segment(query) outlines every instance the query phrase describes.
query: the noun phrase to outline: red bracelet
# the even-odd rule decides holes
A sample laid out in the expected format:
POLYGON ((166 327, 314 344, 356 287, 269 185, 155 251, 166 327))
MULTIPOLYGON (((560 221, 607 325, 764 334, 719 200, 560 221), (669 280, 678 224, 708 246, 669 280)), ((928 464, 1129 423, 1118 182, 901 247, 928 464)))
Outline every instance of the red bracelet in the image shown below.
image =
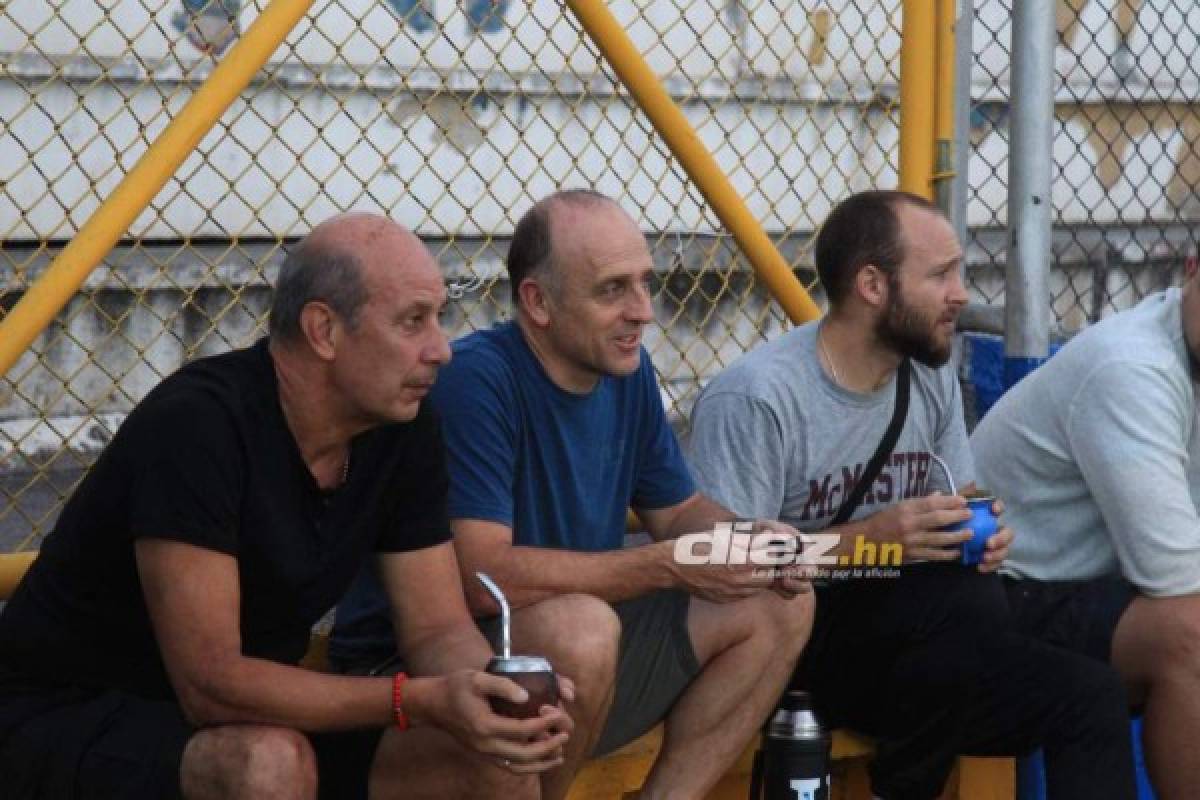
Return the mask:
POLYGON ((403 687, 408 678, 407 674, 403 672, 397 672, 393 679, 393 712, 395 725, 400 731, 404 731, 408 729, 410 724, 408 717, 403 708, 403 687))

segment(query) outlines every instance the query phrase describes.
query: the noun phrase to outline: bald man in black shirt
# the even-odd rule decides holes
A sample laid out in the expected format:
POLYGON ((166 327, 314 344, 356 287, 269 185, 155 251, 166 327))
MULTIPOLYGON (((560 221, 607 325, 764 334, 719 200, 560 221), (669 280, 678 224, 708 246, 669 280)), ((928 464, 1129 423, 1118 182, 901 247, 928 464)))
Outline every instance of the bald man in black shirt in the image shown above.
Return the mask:
MULTIPOLYGON (((433 259, 414 235, 380 216, 352 213, 321 224, 287 257, 271 315, 271 336, 248 349, 193 362, 162 382, 131 414, 67 505, 30 572, 0 617, 0 765, 5 797, 349 798, 371 797, 562 797, 583 754, 572 748, 572 718, 560 707, 543 707, 541 716, 520 722, 493 715, 487 697, 524 698, 519 686, 480 671, 491 651, 467 612, 445 513, 446 473, 438 423, 420 403, 451 352, 437 319, 447 294, 433 259), (336 601, 371 552, 377 553, 411 676, 346 678, 299 669, 311 627, 336 601)), ((589 703, 576 702, 572 681, 564 681, 567 708, 581 724, 602 724, 617 638, 608 607, 588 597, 549 600, 545 616, 596 631, 579 646, 594 651, 561 668, 588 687, 589 703)))

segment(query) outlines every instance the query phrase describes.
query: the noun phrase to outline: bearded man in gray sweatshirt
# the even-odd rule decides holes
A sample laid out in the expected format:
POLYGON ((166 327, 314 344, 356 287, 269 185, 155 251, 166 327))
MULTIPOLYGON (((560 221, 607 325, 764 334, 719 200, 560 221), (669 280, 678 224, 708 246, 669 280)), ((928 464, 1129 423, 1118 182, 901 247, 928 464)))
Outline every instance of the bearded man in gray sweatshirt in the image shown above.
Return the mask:
POLYGON ((694 407, 689 452, 696 481, 708 495, 742 518, 779 519, 834 546, 832 564, 849 564, 868 548, 898 546, 904 562, 893 570, 845 570, 817 587, 813 631, 794 677, 794 685, 813 691, 816 710, 828 724, 864 732, 878 740, 871 771, 871 791, 881 800, 932 800, 941 796, 956 754, 1024 754, 1040 746, 1045 750, 1048 796, 1053 800, 1125 800, 1136 796, 1123 686, 1111 667, 1013 631, 1003 585, 996 574, 1012 537, 1004 528, 992 537, 980 567, 964 566, 961 545, 971 534, 956 530, 970 515, 964 498, 934 492, 947 485, 933 468, 936 454, 964 491, 973 483, 974 471, 951 353, 957 316, 968 300, 960 269, 963 252, 952 227, 936 206, 913 194, 879 190, 858 193, 840 202, 823 222, 814 247, 815 263, 831 307, 826 318, 791 330, 739 358, 706 386, 694 407), (909 397, 895 438, 883 438, 907 385, 909 397))
POLYGON ((1200 280, 1195 262, 1186 269, 1184 286, 1150 296, 1133 309, 1114 315, 1077 336, 1049 361, 1007 393, 978 426, 971 439, 979 481, 1007 502, 1006 521, 1017 534, 1003 570, 1010 604, 1018 626, 1038 637, 1113 664, 1122 676, 1133 704, 1144 707, 1146 757, 1157 795, 1164 800, 1195 797, 1200 783, 1200 751, 1190 744, 1200 739, 1200 450, 1196 385, 1200 335, 1200 280))

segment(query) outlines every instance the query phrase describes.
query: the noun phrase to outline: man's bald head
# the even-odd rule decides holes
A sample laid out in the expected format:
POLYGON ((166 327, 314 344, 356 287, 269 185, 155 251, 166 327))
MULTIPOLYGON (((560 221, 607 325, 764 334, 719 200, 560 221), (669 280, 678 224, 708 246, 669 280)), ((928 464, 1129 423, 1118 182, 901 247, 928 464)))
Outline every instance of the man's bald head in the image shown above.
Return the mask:
POLYGON ((506 263, 514 308, 519 305, 519 287, 526 278, 535 278, 548 291, 552 293, 558 290, 561 284, 561 272, 557 269, 554 239, 556 217, 565 209, 591 211, 599 207, 609 207, 619 210, 619 206, 609 197, 591 189, 569 189, 554 193, 538 202, 520 218, 515 228, 506 263))
POLYGON ((358 313, 369 297, 368 273, 372 265, 372 254, 380 250, 393 254, 398 250, 422 246, 416 236, 384 216, 365 212, 354 212, 336 216, 317 225, 286 257, 280 269, 270 313, 270 335, 278 341, 296 341, 302 334, 300 320, 304 307, 311 302, 324 302, 354 330, 358 313))

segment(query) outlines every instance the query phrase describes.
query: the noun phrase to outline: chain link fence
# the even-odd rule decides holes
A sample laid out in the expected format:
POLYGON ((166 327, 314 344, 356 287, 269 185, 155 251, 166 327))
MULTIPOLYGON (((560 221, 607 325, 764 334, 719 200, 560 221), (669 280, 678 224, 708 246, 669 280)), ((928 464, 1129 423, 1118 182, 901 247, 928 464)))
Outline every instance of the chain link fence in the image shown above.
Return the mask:
MULTIPOLYGON (((131 408, 152 386, 188 359, 245 345, 263 334, 273 271, 289 246, 327 216, 351 209, 383 212, 416 231, 439 258, 455 301, 447 323, 456 337, 509 313, 502 261, 515 220, 536 200, 559 187, 592 186, 616 198, 645 230, 656 264, 657 325, 646 335, 673 419, 683 425, 700 381, 786 324, 704 202, 563 5, 543 0, 318 0, 304 21, 140 217, 63 313, 0 383, 0 550, 35 548, 75 484, 131 408)), ((846 0, 616 0, 609 5, 764 227, 809 286, 814 280, 805 246, 817 221, 848 191, 896 184, 899 4, 846 0)), ((0 312, 13 305, 125 174, 261 9, 265 0, 10 0, 0 6, 0 312)))
MULTIPOLYGON (((1177 283, 1185 261, 1196 256, 1200 202, 1200 119, 1195 102, 1200 92, 1200 75, 1195 57, 1200 48, 1200 5, 1190 0, 1055 0, 1057 29, 1053 194, 1054 234, 1050 302, 1060 334, 1068 335, 1112 312, 1133 305, 1148 293, 1177 283)), ((1006 243, 1012 0, 976 0, 975 11, 968 211, 969 235, 969 280, 977 301, 1003 305, 1006 243)))
MULTIPOLYGON (((647 337, 673 418, 683 427, 699 384, 725 364, 786 324, 701 198, 564 6, 540 0, 318 0, 304 21, 155 199, 63 313, 0 383, 0 550, 35 548, 73 487, 135 402, 185 360, 247 344, 263 333, 273 272, 286 249, 320 220, 349 209, 384 212, 418 232, 442 263, 454 301, 448 324, 455 336, 491 323, 510 312, 502 261, 514 222, 535 200, 560 187, 591 186, 614 196, 642 225, 655 258, 658 321, 647 337)), ((807 245, 814 227, 835 201, 853 191, 897 182, 899 3, 858 0, 616 0, 609 5, 806 286, 814 282, 807 245)), ((0 196, 0 313, 13 305, 129 169, 260 11, 264 0, 11 0, 0 5, 0 196)), ((1200 197, 1200 120, 1195 109, 1200 8, 1188 0, 1058 0, 1052 307, 1060 330, 1069 333, 1176 280, 1184 260, 1195 256, 1200 197)), ((1003 304, 1012 0, 976 0, 968 204, 968 278, 976 302, 1003 304)))

